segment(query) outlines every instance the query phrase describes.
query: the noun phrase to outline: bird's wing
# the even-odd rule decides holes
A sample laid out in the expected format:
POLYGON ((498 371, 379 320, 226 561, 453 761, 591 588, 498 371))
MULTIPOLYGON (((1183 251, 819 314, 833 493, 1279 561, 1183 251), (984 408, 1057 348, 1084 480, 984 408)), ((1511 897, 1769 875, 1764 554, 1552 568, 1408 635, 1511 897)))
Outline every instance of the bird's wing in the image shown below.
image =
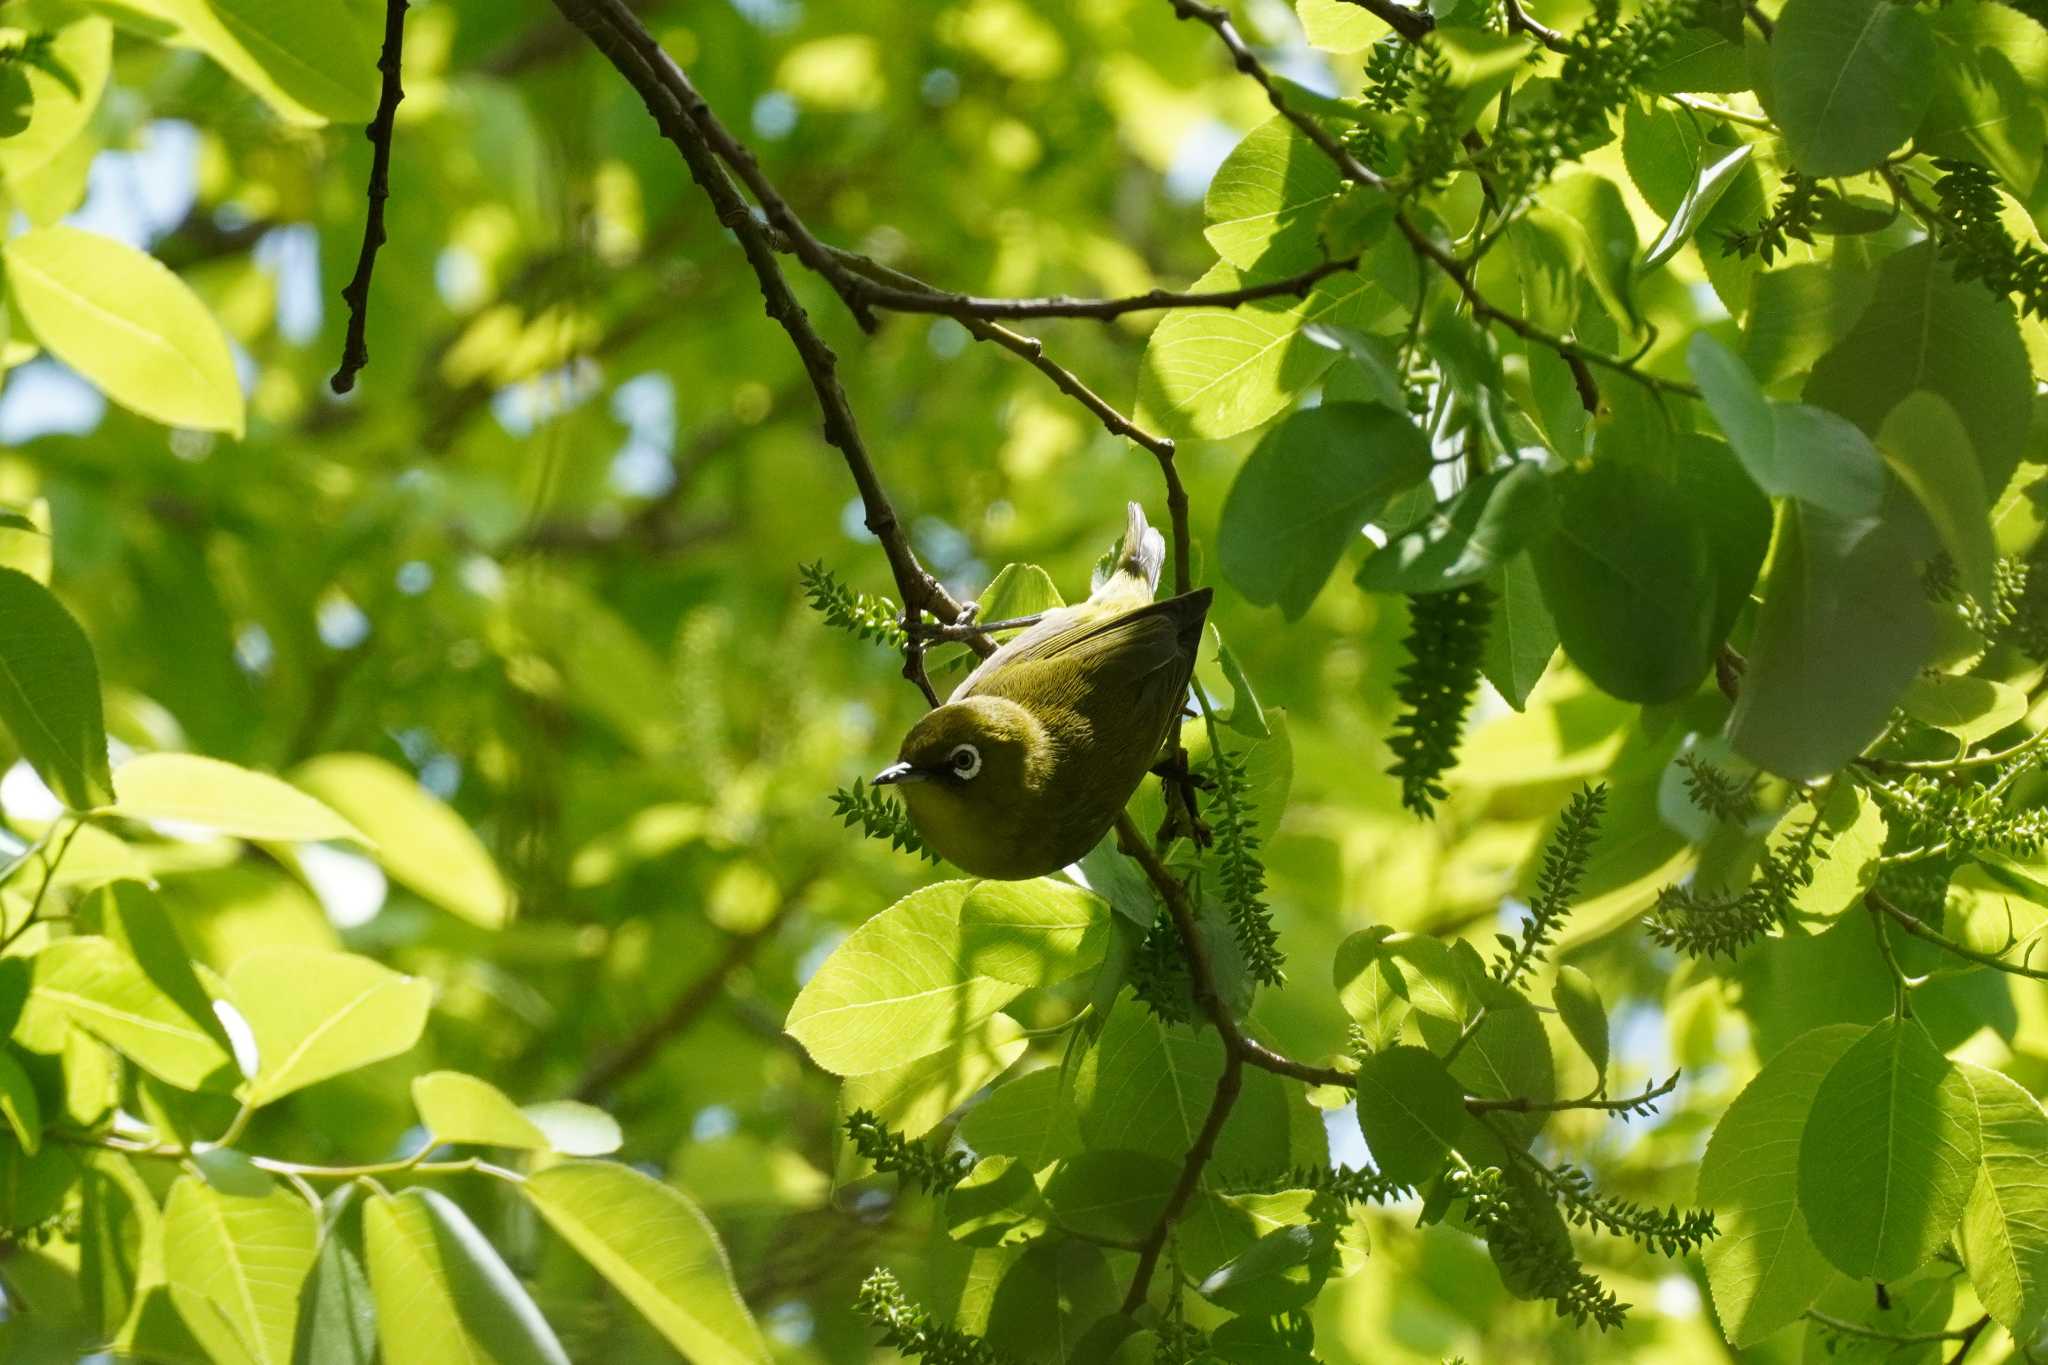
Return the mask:
POLYGON ((1052 705, 1072 704, 1076 693, 1100 691, 1115 693, 1142 689, 1162 670, 1170 670, 1182 688, 1192 665, 1207 593, 1166 600, 1107 618, 1077 613, 1069 619, 1048 618, 990 656, 954 693, 955 700, 974 695, 1024 696, 1052 705))

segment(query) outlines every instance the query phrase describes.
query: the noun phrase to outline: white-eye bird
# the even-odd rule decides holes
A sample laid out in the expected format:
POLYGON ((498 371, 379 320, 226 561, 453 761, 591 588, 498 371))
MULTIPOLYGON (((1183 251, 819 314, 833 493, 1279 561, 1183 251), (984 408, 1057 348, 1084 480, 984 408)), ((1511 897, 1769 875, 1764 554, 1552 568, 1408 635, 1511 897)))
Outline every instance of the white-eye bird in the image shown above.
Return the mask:
POLYGON ((1102 838, 1156 761, 1184 705, 1212 593, 1206 588, 1154 602, 1164 556, 1164 540, 1133 501, 1118 560, 1085 602, 1052 611, 981 662, 944 703, 917 720, 901 744, 898 760, 874 777, 875 786, 897 785, 919 835, 932 850, 972 876, 1011 880, 1043 876, 1076 862, 1102 838))

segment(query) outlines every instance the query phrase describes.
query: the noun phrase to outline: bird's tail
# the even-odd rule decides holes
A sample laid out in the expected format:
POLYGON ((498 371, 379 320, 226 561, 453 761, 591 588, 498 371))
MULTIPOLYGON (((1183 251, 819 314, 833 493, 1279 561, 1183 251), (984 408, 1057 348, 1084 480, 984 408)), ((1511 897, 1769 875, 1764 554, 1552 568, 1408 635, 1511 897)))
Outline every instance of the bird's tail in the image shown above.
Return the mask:
POLYGON ((1099 597, 1108 591, 1135 593, 1135 584, 1115 583, 1116 579, 1133 578, 1144 585, 1142 600, 1150 601, 1156 592, 1165 559, 1165 542, 1160 532, 1150 527, 1141 504, 1133 500, 1127 504, 1127 523, 1123 535, 1110 554, 1098 561, 1091 585, 1092 595, 1099 597))

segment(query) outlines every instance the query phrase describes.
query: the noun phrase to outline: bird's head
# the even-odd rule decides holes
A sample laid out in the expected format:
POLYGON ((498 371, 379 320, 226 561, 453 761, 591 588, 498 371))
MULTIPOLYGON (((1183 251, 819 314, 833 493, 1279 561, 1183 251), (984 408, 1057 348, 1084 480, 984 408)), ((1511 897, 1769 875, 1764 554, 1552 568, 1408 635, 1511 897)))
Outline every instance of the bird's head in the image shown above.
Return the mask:
POLYGON ((987 843, 1009 839, 1051 757, 1045 728, 1020 705, 1004 698, 977 696, 940 706, 924 715, 905 736, 897 761, 875 776, 875 786, 896 786, 921 833, 936 851, 969 871, 988 858, 975 856, 987 843))

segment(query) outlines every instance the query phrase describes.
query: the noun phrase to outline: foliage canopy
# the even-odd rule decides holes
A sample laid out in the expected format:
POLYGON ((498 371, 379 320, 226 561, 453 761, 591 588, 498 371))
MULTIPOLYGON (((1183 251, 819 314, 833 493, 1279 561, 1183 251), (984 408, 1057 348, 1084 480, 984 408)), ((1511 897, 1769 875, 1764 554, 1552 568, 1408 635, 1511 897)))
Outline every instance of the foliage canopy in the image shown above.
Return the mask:
POLYGON ((1568 1359, 1990 1361, 2048 1348, 2048 806, 2048 449, 2038 374, 2048 353, 2048 14, 2024 0, 1296 0, 825 6, 790 0, 15 0, 0 10, 0 1074, 0 1357, 245 1363, 856 1360, 880 1347, 936 1365, 1568 1359), (1169 530, 1171 586, 1219 589, 1177 754, 1098 849, 1059 878, 961 881, 866 776, 1008 622, 1077 598, 1130 497, 1169 530))

